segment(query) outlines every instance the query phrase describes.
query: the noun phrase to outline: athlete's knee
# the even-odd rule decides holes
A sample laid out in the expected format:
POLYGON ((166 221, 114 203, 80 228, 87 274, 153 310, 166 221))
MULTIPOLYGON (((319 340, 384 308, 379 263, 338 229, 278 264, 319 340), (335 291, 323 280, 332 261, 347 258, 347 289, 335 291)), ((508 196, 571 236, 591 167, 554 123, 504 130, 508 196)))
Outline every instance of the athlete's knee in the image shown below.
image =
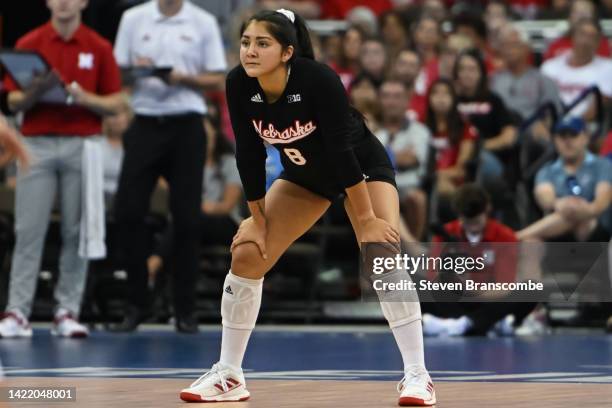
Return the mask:
POLYGON ((256 244, 251 242, 246 242, 235 247, 232 252, 231 269, 233 273, 237 276, 248 278, 253 278, 253 279, 262 277, 266 271, 265 262, 256 244))

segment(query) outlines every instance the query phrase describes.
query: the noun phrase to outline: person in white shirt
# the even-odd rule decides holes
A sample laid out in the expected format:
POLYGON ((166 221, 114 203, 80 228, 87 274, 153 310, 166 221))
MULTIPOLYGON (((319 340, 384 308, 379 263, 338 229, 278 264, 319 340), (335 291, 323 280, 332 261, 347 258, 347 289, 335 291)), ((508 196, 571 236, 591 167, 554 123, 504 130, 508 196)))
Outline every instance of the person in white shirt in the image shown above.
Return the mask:
POLYGON ((166 76, 150 76, 136 80, 132 87, 132 108, 135 114, 134 119, 124 136, 125 155, 115 202, 115 208, 120 254, 127 272, 130 289, 130 304, 122 322, 110 329, 117 331, 132 331, 150 315, 150 299, 147 289, 147 268, 148 242, 144 222, 152 192, 160 175, 165 178, 170 188, 170 208, 174 225, 173 248, 169 267, 173 269, 176 324, 178 332, 197 333, 197 323, 193 316, 197 268, 198 222, 199 217, 206 138, 202 118, 208 112, 202 90, 222 87, 226 62, 219 28, 215 16, 185 0, 152 0, 127 10, 121 18, 115 46, 115 56, 120 66, 133 67, 170 68, 171 72, 166 76))
MULTIPOLYGON (((576 23, 572 35, 573 46, 571 50, 544 63, 541 69, 543 73, 552 79, 557 84, 562 102, 566 105, 570 104, 585 89, 594 85, 598 86, 607 104, 612 96, 612 60, 597 56, 597 48, 602 34, 602 30, 597 20, 585 18, 576 23)), ((593 98, 588 98, 579 104, 570 112, 572 116, 580 116, 589 121, 594 119, 596 112, 593 98)))

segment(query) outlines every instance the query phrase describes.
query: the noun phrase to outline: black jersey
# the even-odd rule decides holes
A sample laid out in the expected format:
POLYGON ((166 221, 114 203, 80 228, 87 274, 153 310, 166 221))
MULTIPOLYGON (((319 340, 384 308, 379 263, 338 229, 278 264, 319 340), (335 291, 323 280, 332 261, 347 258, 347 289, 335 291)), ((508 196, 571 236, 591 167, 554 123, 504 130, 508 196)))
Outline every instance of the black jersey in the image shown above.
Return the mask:
POLYGON ((229 72, 226 83, 227 100, 233 128, 236 138, 236 151, 237 163, 247 200, 252 201, 262 198, 265 194, 265 162, 266 156, 264 140, 279 150, 285 174, 293 181, 311 190, 339 193, 363 180, 364 176, 358 159, 353 148, 373 136, 366 127, 363 119, 350 108, 344 88, 337 74, 326 65, 306 58, 297 58, 292 62, 288 82, 282 95, 273 103, 267 103, 265 95, 256 78, 248 77, 242 66, 238 66, 229 72))

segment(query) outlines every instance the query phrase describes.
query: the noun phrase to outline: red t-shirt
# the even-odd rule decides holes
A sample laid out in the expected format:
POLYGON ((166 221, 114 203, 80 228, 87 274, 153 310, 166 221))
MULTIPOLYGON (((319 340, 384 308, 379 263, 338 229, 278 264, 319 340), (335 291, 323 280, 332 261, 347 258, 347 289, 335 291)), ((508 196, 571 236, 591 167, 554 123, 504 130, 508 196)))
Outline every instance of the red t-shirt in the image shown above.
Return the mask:
MULTIPOLYGON (((66 85, 76 81, 85 90, 100 95, 106 95, 119 92, 121 88, 120 72, 114 57, 111 43, 81 23, 70 40, 66 41, 58 34, 50 22, 49 22, 28 33, 17 41, 15 49, 38 51, 59 75, 66 85)), ((101 117, 84 107, 40 103, 25 112, 23 125, 21 131, 24 136, 43 135, 86 136, 101 133, 101 117)), ((13 91, 20 88, 7 76, 4 83, 8 91, 13 91)))
MULTIPOLYGON (((566 51, 571 49, 573 45, 572 39, 568 36, 563 36, 550 44, 543 57, 544 61, 545 60, 558 56, 566 51)), ((610 47, 608 41, 606 37, 602 36, 597 52, 597 55, 604 57, 611 57, 611 52, 610 47)))
MULTIPOLYGON (((496 242, 505 243, 518 242, 518 241, 514 232, 511 228, 491 218, 486 223, 481 242, 486 243, 496 242)), ((467 238, 464 232, 460 220, 455 220, 444 225, 444 228, 448 234, 457 238, 462 242, 468 242, 467 238)), ((433 241, 436 242, 443 242, 439 236, 434 236, 433 241)))
POLYGON ((472 126, 466 124, 463 130, 463 134, 459 143, 455 145, 452 145, 447 133, 439 133, 432 135, 432 144, 436 151, 436 169, 439 170, 453 167, 457 162, 461 143, 465 140, 476 140, 478 136, 476 129, 472 126))
POLYGON ((368 8, 377 15, 380 15, 384 12, 392 8, 393 6, 390 0, 320 0, 321 8, 321 18, 326 19, 344 19, 351 9, 360 6, 364 6, 368 8))
POLYGON ((426 96, 415 93, 413 93, 409 101, 407 109, 408 114, 410 119, 423 123, 426 117, 427 111, 427 100, 426 96))
MULTIPOLYGON (((516 235, 512 229, 500 223, 493 219, 488 219, 484 229, 481 241, 477 244, 469 244, 459 219, 443 225, 448 234, 458 239, 459 244, 452 244, 460 246, 462 252, 466 253, 473 258, 482 256, 485 260, 485 270, 481 273, 471 273, 468 278, 481 282, 514 282, 516 279, 516 273, 518 262, 518 248, 516 235), (486 245, 491 243, 498 243, 501 245, 486 245)), ((433 243, 439 243, 444 242, 442 238, 438 236, 433 236, 433 243)), ((434 254, 438 254, 441 248, 434 246, 434 254)))

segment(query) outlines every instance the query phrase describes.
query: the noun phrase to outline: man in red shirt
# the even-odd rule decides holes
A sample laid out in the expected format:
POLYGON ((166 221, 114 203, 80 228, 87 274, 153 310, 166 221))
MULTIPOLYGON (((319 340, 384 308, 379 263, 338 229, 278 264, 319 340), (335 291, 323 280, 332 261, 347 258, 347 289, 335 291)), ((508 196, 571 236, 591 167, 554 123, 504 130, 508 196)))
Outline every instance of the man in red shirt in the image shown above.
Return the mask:
POLYGON ((88 261, 79 255, 82 189, 84 173, 82 167, 85 140, 101 133, 101 115, 113 113, 125 102, 121 92, 120 74, 112 52, 112 45, 81 23, 81 14, 88 0, 46 0, 51 13, 50 21, 28 33, 17 41, 16 49, 39 52, 52 67, 52 71, 38 78, 26 89, 20 90, 8 77, 4 82, 8 92, 8 107, 12 112, 24 111, 22 132, 26 146, 33 158, 30 170, 18 170, 15 207, 16 241, 12 262, 7 312, 0 323, 0 337, 29 337, 33 334, 28 321, 32 306, 46 232, 56 193, 60 191, 62 245, 59 269, 60 273, 55 295, 58 305, 56 310, 52 334, 66 337, 84 337, 88 335, 87 328, 77 321, 87 275, 88 261), (40 99, 50 88, 64 85, 70 96, 65 103, 43 103, 40 99))
MULTIPOLYGON (((487 282, 508 283, 516 281, 518 261, 518 242, 513 230, 490 217, 490 199, 484 189, 476 184, 465 184, 459 188, 454 199, 454 206, 459 216, 457 220, 445 224, 442 231, 432 239, 434 243, 451 242, 452 248, 473 258, 483 257, 485 268, 482 272, 466 273, 467 278, 479 282, 487 282)), ((512 293, 503 295, 494 302, 479 303, 475 302, 462 302, 448 303, 444 302, 424 303, 423 327, 425 335, 435 336, 440 335, 456 336, 465 335, 484 335, 495 326, 500 329, 498 334, 512 334, 513 324, 504 320, 505 316, 512 315, 514 321, 521 321, 536 307, 534 302, 504 302, 504 296, 512 296, 512 293), (434 315, 449 317, 454 318, 441 318, 434 315), (500 322, 498 327, 495 322, 500 322)), ((439 249, 434 245, 433 252, 439 249)))

